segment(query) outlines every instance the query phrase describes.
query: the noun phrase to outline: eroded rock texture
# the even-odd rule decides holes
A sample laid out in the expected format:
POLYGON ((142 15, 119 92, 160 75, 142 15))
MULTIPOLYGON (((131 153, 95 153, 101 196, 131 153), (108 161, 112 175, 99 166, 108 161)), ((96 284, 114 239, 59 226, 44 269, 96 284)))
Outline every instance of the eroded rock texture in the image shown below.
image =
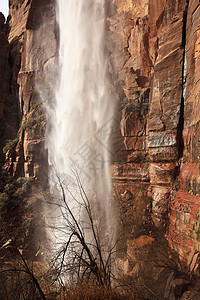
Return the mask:
POLYGON ((0 150, 0 160, 1 164, 4 160, 4 157, 2 151, 3 146, 4 148, 4 142, 8 135, 14 138, 17 132, 18 127, 17 125, 16 118, 13 116, 16 111, 16 107, 17 103, 14 98, 9 96, 9 79, 10 75, 9 60, 9 53, 8 30, 8 25, 6 22, 5 18, 1 12, 0 15, 0 150), (9 118, 9 124, 5 121, 9 118))
POLYGON ((44 146, 45 122, 44 110, 42 103, 52 99, 49 76, 52 65, 53 67, 56 50, 55 25, 55 11, 54 2, 49 0, 42 1, 36 0, 14 1, 9 1, 10 11, 9 23, 10 29, 8 38, 10 45, 10 65, 12 73, 10 81, 10 92, 18 99, 18 114, 20 121, 18 135, 18 142, 15 149, 11 149, 7 152, 5 169, 11 174, 15 176, 20 176, 33 177, 47 181, 47 155, 44 146), (48 88, 40 95, 40 85, 44 85, 48 88))
POLYGON ((199 29, 200 17, 200 8, 199 1, 189 1, 187 12, 186 25, 185 54, 185 62, 184 66, 186 71, 186 76, 184 85, 183 96, 184 115, 183 116, 183 134, 184 148, 181 168, 179 178, 179 189, 170 206, 171 208, 169 232, 169 236, 170 244, 178 250, 181 254, 187 258, 188 258, 188 252, 199 251, 199 206, 200 202, 199 193, 199 136, 199 105, 200 97, 199 70, 200 54, 199 50, 200 40, 199 41, 200 33, 199 29))
MULTIPOLYGON (((199 79, 199 54, 200 6, 199 1, 175 1, 171 0, 161 1, 151 0, 125 1, 115 0, 111 15, 109 19, 109 26, 113 43, 110 47, 111 57, 111 67, 116 93, 119 98, 120 111, 117 117, 122 131, 117 140, 121 140, 121 147, 116 147, 117 155, 112 168, 113 176, 121 209, 121 221, 122 227, 134 244, 144 233, 161 241, 165 237, 172 249, 176 250, 181 256, 183 261, 189 265, 194 254, 199 251, 199 181, 199 92, 200 88, 199 79)), ((127 261, 123 262, 125 273, 130 274, 137 266, 128 254, 129 268, 127 268, 127 261)), ((126 248, 130 247, 129 241, 126 248)))
POLYGON ((9 76, 8 70, 9 72, 8 63, 9 45, 7 37, 7 27, 5 23, 5 19, 2 13, 0 15, 0 42, 1 46, 0 59, 1 68, 0 87, 0 119, 2 119, 5 103, 6 97, 8 93, 8 74, 9 76))
MULTIPOLYGON (((139 269, 143 270, 144 281, 140 283, 141 287, 147 285, 149 290, 144 296, 151 298, 156 289, 155 285, 160 286, 158 299, 163 299, 166 282, 162 282, 156 270, 149 261, 158 254, 161 260, 163 247, 166 253, 166 242, 180 254, 182 259, 193 272, 198 272, 197 259, 200 246, 200 125, 200 5, 198 0, 105 0, 107 16, 105 44, 109 58, 109 70, 118 108, 115 113, 113 140, 113 157, 112 172, 115 198, 119 208, 119 231, 125 236, 126 244, 123 259, 119 260, 120 269, 128 276, 135 276, 139 269), (148 271, 152 276, 145 275, 148 271)), ((0 14, 0 63, 1 67, 0 78, 0 112, 2 147, 7 137, 13 139, 18 136, 18 143, 7 152, 5 169, 11 174, 18 176, 33 176, 44 179, 47 168, 47 158, 44 148, 44 134, 45 124, 44 111, 41 102, 52 101, 51 77, 56 53, 56 40, 54 4, 53 0, 10 0, 9 31, 4 19, 0 14), (43 94, 38 93, 40 85, 47 87, 43 94)), ((169 284, 164 296, 170 297, 170 288, 169 284)), ((176 281, 175 275, 171 274, 171 283, 176 281)))

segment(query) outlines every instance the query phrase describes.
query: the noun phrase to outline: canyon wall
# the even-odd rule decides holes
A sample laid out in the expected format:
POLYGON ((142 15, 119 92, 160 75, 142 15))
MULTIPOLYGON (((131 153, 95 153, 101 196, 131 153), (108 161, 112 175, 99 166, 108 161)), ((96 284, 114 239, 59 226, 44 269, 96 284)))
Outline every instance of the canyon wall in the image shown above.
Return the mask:
POLYGON ((8 31, 9 27, 2 13, 0 13, 0 46, 1 44, 0 51, 0 108, 0 150, 1 148, 0 155, 0 162, 3 163, 4 161, 4 156, 2 152, 4 145, 5 140, 8 136, 13 139, 15 138, 17 133, 18 127, 18 118, 16 114, 17 106, 17 102, 14 97, 10 96, 9 93, 10 68, 9 65, 9 52, 8 31), (6 123, 7 119, 9 119, 9 123, 6 123))
MULTIPOLYGON (((135 270, 144 269, 143 277, 149 272, 155 285, 157 278, 157 272, 147 264, 157 252, 161 253, 167 240, 171 249, 176 250, 187 270, 198 273, 199 241, 199 177, 199 93, 200 89, 199 80, 199 20, 200 6, 199 1, 148 0, 126 1, 115 0, 108 20, 112 43, 107 42, 111 57, 110 66, 119 104, 119 110, 116 115, 117 120, 120 125, 121 136, 115 138, 114 147, 117 154, 112 167, 112 171, 116 197, 119 203, 120 215, 119 221, 122 225, 122 231, 127 233, 127 250, 125 259, 119 260, 119 268, 128 275, 135 275, 135 270), (159 247, 154 247, 158 241, 159 247)), ((153 286, 153 282, 147 282, 147 286, 153 286)))
MULTIPOLYGON (((146 266, 145 272, 152 272, 152 280, 156 282, 157 271, 152 271, 152 264, 147 265, 145 260, 150 260, 150 253, 161 246, 166 247, 166 242, 178 253, 186 265, 197 273, 197 261, 200 244, 200 144, 200 109, 200 5, 198 0, 112 0, 106 0, 105 10, 107 15, 105 43, 109 59, 109 71, 112 85, 111 92, 115 95, 117 106, 112 137, 113 149, 113 162, 111 167, 115 200, 120 212, 118 217, 119 229, 126 237, 126 247, 123 257, 119 262, 119 266, 127 276, 135 275, 136 269, 146 266), (141 260, 136 259, 136 252, 143 256, 141 260)), ((51 77, 53 73, 57 48, 57 37, 55 18, 55 4, 53 0, 26 0, 20 1, 10 0, 10 15, 6 24, 2 15, 0 15, 0 42, 1 46, 0 57, 1 72, 0 77, 0 94, 1 150, 5 144, 7 139, 16 140, 5 155, 1 154, 1 162, 5 158, 4 170, 15 176, 34 177, 45 183, 47 168, 47 154, 44 146, 45 136, 45 105, 53 100, 53 82, 51 77), (40 86, 45 86, 44 94, 39 94, 40 86)))
POLYGON ((119 99, 121 112, 119 118, 122 142, 120 147, 116 148, 118 156, 112 167, 114 181, 121 194, 122 206, 131 205, 130 225, 133 236, 138 237, 139 225, 143 231, 147 211, 151 210, 152 222, 160 232, 166 233, 171 246, 187 259, 189 252, 199 250, 198 242, 199 188, 199 93, 200 89, 199 80, 199 16, 200 10, 198 1, 158 1, 154 0, 144 1, 126 1, 114 0, 115 11, 109 18, 109 25, 114 46, 110 47, 111 57, 111 67, 114 72, 113 78, 119 99))
POLYGON ((19 121, 18 130, 15 137, 16 141, 12 147, 6 152, 6 163, 3 168, 10 174, 17 176, 33 177, 45 182, 47 181, 47 155, 44 144, 45 140, 45 128, 46 120, 44 106, 44 102, 49 103, 52 99, 52 91, 50 75, 51 73, 50 68, 53 68, 57 47, 55 34, 55 15, 54 2, 47 0, 42 2, 38 0, 30 1, 17 1, 13 0, 9 2, 9 15, 8 19, 9 27, 8 41, 10 45, 9 57, 9 61, 11 73, 9 81, 10 89, 7 93, 8 97, 15 98, 17 102, 17 107, 15 112, 18 116, 19 121), (42 89, 44 93, 40 94, 40 86, 45 86, 46 90, 42 89))

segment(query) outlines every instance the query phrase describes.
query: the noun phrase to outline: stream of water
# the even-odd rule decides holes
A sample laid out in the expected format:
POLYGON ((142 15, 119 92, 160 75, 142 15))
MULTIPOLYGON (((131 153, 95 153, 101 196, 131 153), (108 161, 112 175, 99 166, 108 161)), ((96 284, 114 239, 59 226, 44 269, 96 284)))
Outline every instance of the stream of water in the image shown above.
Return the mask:
MULTIPOLYGON (((104 1, 100 0, 57 0, 57 20, 59 28, 59 75, 57 87, 55 93, 55 101, 49 113, 49 119, 47 140, 48 156, 50 168, 50 182, 53 189, 56 181, 55 172, 70 192, 67 196, 67 200, 71 208, 76 208, 76 217, 81 214, 80 210, 77 206, 77 200, 80 201, 80 194, 77 188, 77 181, 76 174, 81 179, 81 183, 89 198, 92 194, 104 211, 108 224, 111 219, 110 203, 111 195, 110 156, 110 140, 114 107, 112 98, 108 90, 108 81, 106 77, 107 71, 107 60, 104 53, 104 28, 105 24, 104 9, 104 1)), ((62 221, 57 218, 57 225, 62 221)))

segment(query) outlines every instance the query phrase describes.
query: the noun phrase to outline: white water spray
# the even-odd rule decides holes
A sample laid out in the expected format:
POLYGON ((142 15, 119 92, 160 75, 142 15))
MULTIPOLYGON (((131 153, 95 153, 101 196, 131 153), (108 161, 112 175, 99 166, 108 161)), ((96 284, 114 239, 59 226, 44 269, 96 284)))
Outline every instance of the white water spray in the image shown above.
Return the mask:
MULTIPOLYGON (((110 159, 110 138, 112 125, 113 111, 113 102, 108 92, 106 74, 107 66, 107 62, 104 55, 104 48, 103 44, 104 34, 104 1, 100 0, 57 0, 57 19, 59 27, 60 36, 59 55, 59 79, 55 94, 55 101, 52 107, 49 111, 48 133, 46 138, 49 158, 49 165, 69 187, 72 191, 74 197, 79 200, 78 192, 74 188, 69 186, 73 181, 73 170, 76 170, 81 179, 84 189, 89 197, 94 192, 99 202, 105 211, 107 221, 111 219, 110 205, 109 200, 111 196, 110 159)), ((73 206, 77 206, 77 203, 73 203, 73 197, 68 196, 67 201, 73 206)), ((61 222, 57 219, 57 223, 61 222)))

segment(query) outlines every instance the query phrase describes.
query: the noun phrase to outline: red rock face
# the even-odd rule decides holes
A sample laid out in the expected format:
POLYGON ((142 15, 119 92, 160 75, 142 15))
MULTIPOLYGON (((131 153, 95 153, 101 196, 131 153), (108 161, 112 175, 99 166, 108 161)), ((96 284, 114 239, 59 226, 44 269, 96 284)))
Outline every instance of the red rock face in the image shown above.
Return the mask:
POLYGON ((190 252, 199 251, 199 211, 200 207, 199 188, 199 111, 198 107, 199 99, 199 93, 200 87, 198 83, 200 74, 198 68, 200 59, 199 52, 199 26, 200 6, 198 1, 189 1, 186 29, 186 71, 187 75, 185 88, 184 111, 184 123, 183 132, 184 148, 181 171, 179 177, 179 190, 170 205, 171 214, 170 215, 169 240, 171 245, 187 259, 190 252))
POLYGON ((4 109, 5 99, 8 93, 8 75, 9 70, 8 65, 9 43, 8 42, 6 28, 5 19, 2 13, 0 13, 0 42, 1 46, 0 51, 0 64, 1 68, 0 87, 0 119, 2 119, 4 109))
MULTIPOLYGON (((111 55, 112 62, 117 70, 115 84, 116 90, 121 100, 121 119, 120 124, 124 147, 120 149, 117 159, 127 163, 121 170, 120 175, 114 177, 120 187, 120 180, 131 180, 137 182, 142 182, 143 178, 139 172, 134 177, 132 171, 135 168, 142 170, 145 166, 146 174, 146 180, 152 199, 152 212, 155 225, 162 228, 167 226, 168 205, 174 180, 176 176, 176 162, 179 158, 177 131, 179 125, 182 89, 182 71, 183 59, 182 38, 184 1, 178 5, 168 1, 137 1, 133 3, 129 1, 114 1, 116 12, 110 19, 110 25, 111 37, 117 50, 111 55)), ((145 218, 142 211, 140 218, 145 218)), ((146 202, 145 198, 140 200, 146 202)))
MULTIPOLYGON (((108 41, 108 47, 111 52, 111 66, 113 66, 114 73, 113 77, 116 93, 119 99, 119 112, 116 116, 120 125, 120 129, 121 133, 118 138, 121 142, 121 147, 116 149, 117 154, 115 158, 116 162, 112 168, 113 176, 115 183, 115 188, 119 191, 118 196, 122 211, 120 211, 123 226, 125 233, 129 232, 131 238, 136 238, 144 232, 152 230, 150 217, 151 203, 149 196, 150 177, 149 170, 150 156, 148 150, 148 144, 153 144, 153 138, 148 140, 147 135, 147 126, 149 106, 151 95, 151 80, 154 70, 154 65, 157 57, 158 45, 158 39, 161 33, 162 23, 166 1, 117 1, 113 1, 115 9, 109 20, 110 33, 113 44, 108 41), (130 196, 126 202, 126 195, 130 196), (125 209, 126 214, 122 214, 125 209)), ((176 146, 176 136, 171 138, 176 146)), ((161 144, 165 143, 164 138, 161 144)))
POLYGON ((15 176, 24 176, 29 177, 31 176, 46 182, 47 180, 47 154, 44 146, 45 124, 45 119, 43 106, 43 102, 47 101, 51 101, 52 95, 50 94, 51 88, 47 85, 48 80, 50 86, 50 81, 47 75, 50 73, 50 69, 53 65, 56 51, 55 24, 55 18, 54 5, 53 1, 40 1, 36 0, 30 1, 13 1, 10 1, 10 11, 11 18, 9 23, 10 27, 9 39, 10 45, 10 56, 12 75, 10 90, 15 95, 18 100, 20 117, 20 126, 18 134, 18 143, 15 149, 7 153, 7 161, 5 167, 7 171, 15 176), (39 91, 42 85, 47 87, 47 91, 41 95, 39 91), (15 155, 12 154, 15 150, 15 155))
POLYGON ((147 124, 148 146, 149 155, 152 162, 149 169, 150 175, 150 179, 152 186, 152 213, 154 222, 157 227, 161 229, 162 227, 167 225, 168 211, 169 202, 172 196, 172 191, 176 175, 176 163, 180 157, 180 144, 179 139, 182 133, 179 129, 181 120, 182 91, 183 63, 183 48, 182 46, 183 40, 182 36, 183 32, 183 12, 187 2, 178 3, 173 1, 167 1, 163 18, 162 29, 158 43, 158 55, 154 67, 154 71, 151 88, 152 91, 147 124), (173 164, 169 162, 174 162, 173 164))
MULTIPOLYGON (((189 251, 199 251, 199 226, 199 157, 199 98, 200 94, 199 75, 199 64, 200 60, 199 51, 199 19, 200 9, 198 1, 175 1, 171 0, 163 1, 114 1, 115 11, 110 18, 110 31, 114 46, 110 46, 111 52, 111 62, 115 67, 115 73, 114 78, 116 91, 119 98, 121 113, 119 117, 121 132, 121 147, 116 158, 116 163, 113 167, 113 177, 122 196, 128 192, 127 186, 132 186, 133 182, 138 184, 133 193, 139 194, 139 182, 143 183, 144 177, 140 174, 145 165, 146 174, 146 187, 152 203, 151 214, 154 225, 161 231, 166 232, 170 245, 187 259, 189 251), (126 191, 124 187, 123 181, 126 181, 126 191), (134 173, 136 169, 141 171, 134 173)), ((147 198, 143 197, 140 202, 148 203, 147 198)), ((145 218, 144 213, 140 211, 140 218, 145 218)))
MULTIPOLYGON (((133 245, 142 235, 148 235, 150 238, 158 232, 167 237, 171 247, 175 249, 187 260, 189 252, 199 251, 200 245, 199 237, 200 181, 199 163, 200 159, 200 80, 200 6, 199 1, 173 0, 114 0, 106 2, 107 19, 105 44, 110 55, 109 68, 112 84, 112 92, 115 93, 118 104, 115 120, 115 133, 113 137, 113 146, 114 150, 112 172, 116 197, 120 213, 119 217, 123 231, 127 231, 129 239, 133 245)), ((6 94, 15 104, 19 102, 19 125, 11 126, 19 129, 19 141, 16 148, 8 153, 6 167, 9 172, 18 176, 33 176, 44 179, 43 169, 47 168, 44 140, 45 124, 41 102, 50 101, 52 97, 47 82, 51 82, 48 76, 53 65, 56 53, 55 21, 53 1, 23 1, 11 0, 10 5, 10 29, 8 38, 10 45, 10 63, 11 73, 8 87, 6 76, 9 76, 8 59, 8 45, 4 20, 0 14, 0 65, 6 70, 5 75, 0 77, 0 119, 4 117, 6 94), (42 99, 38 91, 41 85, 47 85, 47 90, 42 99)), ((10 134, 14 140, 17 129, 10 134)), ((13 116, 13 125, 16 120, 13 116)))
MULTIPOLYGON (((0 14, 0 150, 4 145, 5 141, 7 132, 7 126, 3 126, 5 121, 5 117, 6 113, 8 116, 8 108, 7 104, 9 89, 9 71, 10 73, 9 64, 9 46, 7 32, 8 30, 5 18, 1 12, 0 14)), ((2 152, 3 151, 0 151, 0 160, 2 164, 2 162, 4 158, 2 152)))

